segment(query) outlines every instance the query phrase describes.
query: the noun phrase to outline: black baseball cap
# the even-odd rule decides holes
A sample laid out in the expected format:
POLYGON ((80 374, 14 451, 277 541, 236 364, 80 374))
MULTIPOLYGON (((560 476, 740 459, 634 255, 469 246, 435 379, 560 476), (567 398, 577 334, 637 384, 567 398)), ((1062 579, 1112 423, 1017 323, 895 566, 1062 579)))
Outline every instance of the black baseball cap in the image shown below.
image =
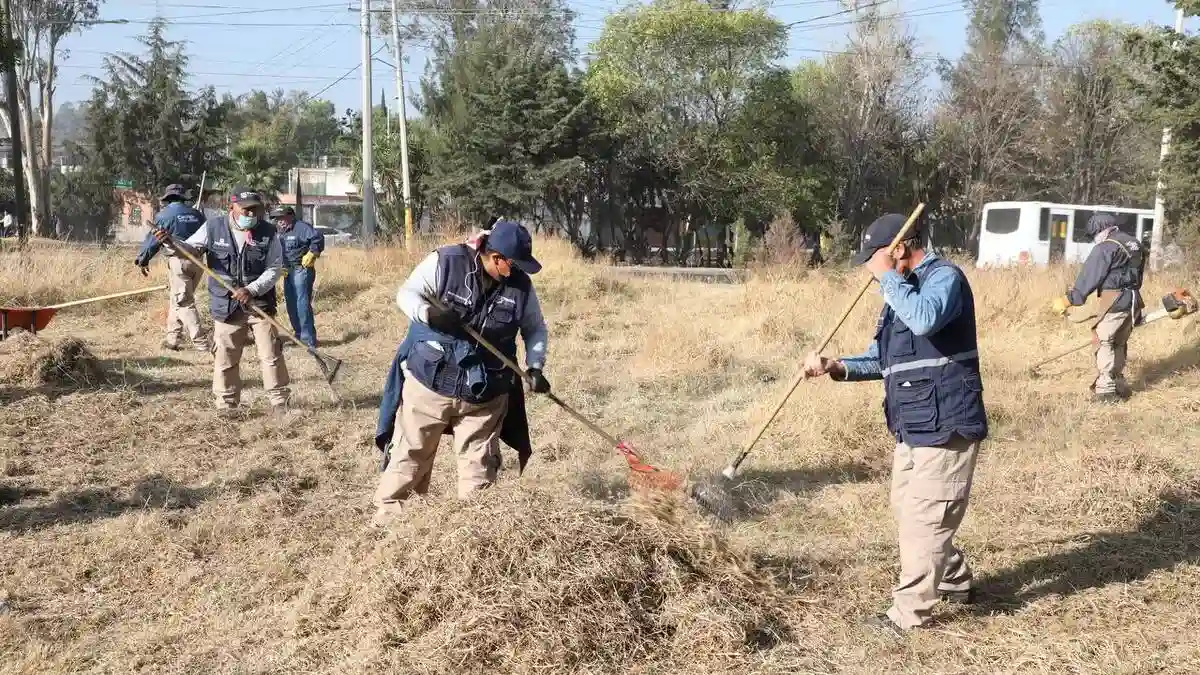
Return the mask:
POLYGON ((244 207, 251 206, 262 206, 262 198, 259 193, 243 186, 237 186, 231 191, 230 202, 244 207))
POLYGON ((516 267, 527 274, 535 274, 541 270, 542 266, 532 255, 532 239, 529 231, 517 222, 506 220, 500 220, 495 223, 488 234, 486 244, 486 250, 500 254, 510 261, 516 267))
POLYGON ((289 216, 295 218, 295 211, 293 207, 288 205, 283 205, 275 208, 269 213, 273 217, 289 216))
MULTIPOLYGON (((889 246, 903 228, 908 219, 903 214, 890 213, 877 218, 866 230, 863 235, 861 247, 852 260, 853 264, 857 266, 865 263, 880 249, 889 246)), ((906 239, 920 236, 920 225, 918 221, 908 233, 906 239)))
POLYGON ((186 192, 184 187, 180 184, 170 184, 164 191, 159 201, 161 201, 171 197, 181 199, 186 199, 186 192))

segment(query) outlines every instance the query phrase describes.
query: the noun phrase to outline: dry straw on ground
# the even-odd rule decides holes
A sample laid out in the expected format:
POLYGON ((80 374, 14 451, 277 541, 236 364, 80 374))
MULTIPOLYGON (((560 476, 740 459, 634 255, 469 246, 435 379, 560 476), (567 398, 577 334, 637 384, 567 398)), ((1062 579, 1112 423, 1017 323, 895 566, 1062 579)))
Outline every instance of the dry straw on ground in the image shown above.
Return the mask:
POLYGON ((736 551, 673 498, 643 498, 619 507, 544 491, 511 487, 494 489, 467 503, 440 499, 422 501, 411 510, 363 562, 365 576, 352 584, 336 583, 313 593, 297 619, 297 632, 319 632, 337 624, 372 627, 367 667, 374 672, 448 673, 607 673, 670 666, 685 662, 732 666, 740 659, 793 639, 786 619, 800 611, 798 598, 782 572, 736 551))
MULTIPOLYGON (((379 392, 405 327, 393 295, 416 260, 405 251, 330 249, 318 264, 317 327, 324 349, 347 361, 342 407, 333 406, 313 362, 297 349, 286 350, 297 409, 282 421, 267 417, 253 349, 244 358, 247 412, 231 422, 212 410, 211 362, 198 353, 161 351, 163 295, 79 307, 59 313, 41 341, 81 340, 101 375, 84 388, 0 384, 0 673, 422 673, 516 672, 643 673, 1200 673, 1200 444, 1200 337, 1196 319, 1158 322, 1133 334, 1128 373, 1136 395, 1118 407, 1096 408, 1086 401, 1091 372, 1086 351, 1066 358, 1031 379, 1027 364, 1088 337, 1050 313, 1045 308, 1070 280, 1071 269, 966 270, 975 291, 991 437, 981 453, 972 500, 959 540, 975 569, 984 600, 973 608, 938 607, 938 626, 899 647, 864 630, 860 618, 885 607, 897 559, 886 490, 891 445, 882 421, 879 385, 806 381, 777 419, 731 488, 740 506, 732 524, 656 519, 615 504, 628 495, 625 461, 545 400, 529 399, 535 456, 519 481, 509 452, 499 488, 465 505, 453 501, 454 461, 445 445, 437 460, 431 497, 391 530, 368 529, 379 458, 372 445, 379 392)), ((535 280, 551 328, 549 374, 558 395, 638 447, 648 462, 695 476, 719 472, 774 403, 808 346, 829 328, 860 281, 859 271, 762 268, 744 285, 632 279, 581 260, 563 243, 539 237, 535 247, 546 268, 535 280)), ((0 287, 11 304, 44 304, 144 286, 128 251, 40 248, 21 259, 0 253, 0 287)), ((827 353, 860 351, 870 339, 881 301, 872 290, 827 353)), ((1150 279, 1146 297, 1197 283, 1190 271, 1178 268, 1150 279)))
POLYGON ((71 337, 45 340, 23 330, 17 330, 10 334, 9 338, 0 342, 0 382, 12 385, 74 387, 84 387, 94 382, 99 375, 96 361, 82 341, 71 337))

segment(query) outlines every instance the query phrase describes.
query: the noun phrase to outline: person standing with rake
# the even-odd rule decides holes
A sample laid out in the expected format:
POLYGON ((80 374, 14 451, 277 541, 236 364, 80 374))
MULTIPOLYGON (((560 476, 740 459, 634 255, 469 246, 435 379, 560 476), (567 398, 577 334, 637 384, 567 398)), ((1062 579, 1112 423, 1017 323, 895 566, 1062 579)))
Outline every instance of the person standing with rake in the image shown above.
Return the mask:
POLYGON ((952 542, 966 512, 978 451, 988 432, 978 350, 974 300, 970 284, 960 268, 924 248, 919 228, 893 249, 888 246, 903 230, 906 220, 901 214, 885 214, 869 226, 854 262, 866 266, 879 283, 885 303, 874 340, 863 355, 833 360, 812 352, 806 357, 804 367, 807 376, 828 375, 836 381, 884 380, 886 424, 897 440, 892 470, 891 503, 898 530, 901 576, 892 593, 892 604, 886 613, 868 618, 869 625, 897 638, 932 621, 932 608, 942 599, 968 603, 974 600, 973 575, 962 552, 952 542))

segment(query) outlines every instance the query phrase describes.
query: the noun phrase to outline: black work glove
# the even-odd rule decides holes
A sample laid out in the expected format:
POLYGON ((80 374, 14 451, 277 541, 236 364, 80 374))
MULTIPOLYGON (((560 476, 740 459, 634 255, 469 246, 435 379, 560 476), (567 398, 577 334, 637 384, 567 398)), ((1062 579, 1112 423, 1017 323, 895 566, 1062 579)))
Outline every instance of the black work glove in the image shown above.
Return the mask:
POLYGON ((541 394, 548 394, 551 390, 551 386, 540 368, 528 368, 527 373, 531 381, 531 388, 533 392, 541 394))
POLYGON ((440 308, 431 304, 427 310, 427 322, 430 327, 439 332, 450 335, 457 335, 462 332, 462 321, 452 310, 440 308))

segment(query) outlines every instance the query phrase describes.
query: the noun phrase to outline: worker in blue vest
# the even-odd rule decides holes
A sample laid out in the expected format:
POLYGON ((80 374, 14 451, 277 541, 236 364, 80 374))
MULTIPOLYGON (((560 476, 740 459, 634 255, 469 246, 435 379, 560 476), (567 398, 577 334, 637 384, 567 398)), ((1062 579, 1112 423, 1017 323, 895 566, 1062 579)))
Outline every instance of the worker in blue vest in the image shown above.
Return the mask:
POLYGON ((386 463, 375 494, 377 524, 385 523, 412 494, 425 494, 429 487, 434 459, 441 436, 450 432, 457 457, 459 498, 494 484, 500 464, 499 440, 517 449, 522 468, 530 452, 521 378, 462 330, 467 323, 515 362, 518 333, 525 344, 527 372, 535 392, 548 393, 551 386, 543 374, 547 348, 547 328, 530 277, 542 268, 532 254, 532 240, 527 230, 515 221, 496 222, 475 245, 457 244, 441 247, 421 261, 398 291, 396 302, 409 319, 408 334, 397 352, 381 408, 377 440, 384 450, 386 463), (427 301, 429 297, 439 299, 444 309, 427 301))
POLYGON ((898 529, 901 577, 892 592, 892 604, 886 613, 868 618, 868 625, 897 637, 929 623, 933 608, 941 599, 967 603, 974 601, 972 571, 953 539, 966 510, 979 448, 988 433, 978 350, 974 300, 970 284, 960 267, 924 248, 919 227, 890 253, 887 249, 907 220, 902 214, 887 214, 869 225, 854 263, 865 265, 879 283, 885 303, 873 342, 864 354, 835 360, 811 352, 805 360, 805 372, 811 376, 827 374, 836 381, 884 380, 886 423, 896 440, 892 474, 891 504, 898 529))
MULTIPOLYGON (((276 229, 266 218, 261 195, 244 187, 235 187, 231 195, 229 215, 210 219, 185 242, 173 241, 194 255, 202 251, 211 270, 237 290, 231 292, 211 278, 208 284, 214 327, 215 355, 213 389, 218 409, 237 409, 241 402, 240 360, 251 334, 258 353, 264 386, 273 412, 280 413, 286 410, 290 398, 289 378, 278 333, 274 324, 248 309, 251 305, 272 318, 277 310, 276 284, 283 272, 282 246, 276 229)), ((161 242, 167 239, 165 232, 157 231, 156 238, 161 242)))
POLYGON ((316 274, 315 261, 323 253, 325 245, 324 235, 310 224, 297 218, 293 207, 284 205, 274 209, 270 214, 282 240, 285 269, 284 287, 287 310, 293 331, 303 342, 311 347, 317 347, 314 313, 312 302, 316 274))
MULTIPOLYGON (((177 351, 182 348, 183 335, 185 331, 195 350, 206 353, 211 351, 211 345, 201 322, 198 308, 195 303, 195 291, 204 275, 203 270, 186 259, 168 250, 167 254, 169 305, 164 348, 177 351)), ((165 230, 178 240, 183 241, 192 236, 205 222, 205 214, 186 203, 186 193, 182 185, 171 184, 159 199, 165 206, 156 216, 155 225, 157 229, 165 230)), ((148 233, 135 260, 143 275, 148 275, 148 266, 161 247, 153 233, 148 233)))

